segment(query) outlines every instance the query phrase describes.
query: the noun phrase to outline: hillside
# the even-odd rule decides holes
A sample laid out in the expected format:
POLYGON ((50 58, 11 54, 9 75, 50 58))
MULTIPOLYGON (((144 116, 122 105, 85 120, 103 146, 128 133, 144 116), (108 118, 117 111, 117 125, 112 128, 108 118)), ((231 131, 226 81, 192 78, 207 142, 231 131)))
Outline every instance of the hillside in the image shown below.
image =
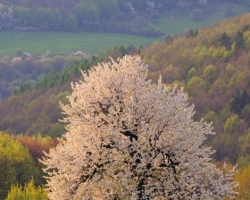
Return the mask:
MULTIPOLYGON (((21 57, 14 57, 8 56, 4 57, 0 57, 0 100, 6 98, 13 92, 15 88, 21 87, 22 84, 33 85, 39 81, 43 77, 51 71, 55 70, 60 73, 64 67, 70 65, 75 60, 80 60, 82 57, 70 56, 57 56, 51 57, 48 55, 44 55, 42 59, 39 59, 37 55, 31 56, 25 58, 25 55, 21 53, 21 57)), ((18 52, 21 52, 20 48, 18 52)))
MULTIPOLYGON (((195 105, 195 119, 203 118, 205 120, 213 123, 215 134, 207 139, 206 144, 213 147, 216 151, 213 161, 220 167, 223 161, 233 164, 237 163, 239 167, 234 180, 241 182, 238 189, 240 193, 236 199, 248 199, 250 194, 249 182, 250 162, 250 56, 250 13, 230 19, 227 19, 210 27, 188 31, 178 36, 168 36, 164 41, 155 43, 144 49, 117 47, 102 56, 92 56, 76 60, 72 63, 72 58, 64 58, 56 57, 51 59, 46 71, 41 71, 48 74, 40 77, 34 86, 23 82, 20 87, 16 87, 12 95, 0 102, 0 139, 7 140, 4 144, 0 156, 1 164, 8 166, 1 176, 9 180, 5 188, 9 188, 17 182, 24 184, 18 175, 22 168, 27 172, 24 178, 28 180, 30 174, 34 173, 34 178, 38 185, 44 183, 41 174, 41 165, 36 160, 42 156, 42 150, 47 150, 58 143, 54 137, 60 137, 65 131, 63 124, 57 120, 63 118, 58 102, 67 103, 67 97, 71 92, 70 83, 81 80, 81 70, 86 70, 100 62, 107 62, 110 56, 116 59, 126 54, 139 54, 149 66, 149 76, 155 83, 161 74, 162 80, 169 85, 181 87, 188 93, 190 103, 195 105), (30 154, 27 158, 32 164, 20 168, 19 159, 15 159, 14 151, 10 149, 13 139, 16 147, 19 143, 28 148, 30 154), (9 170, 18 172, 16 177, 10 177, 9 170), (59 69, 51 70, 56 62, 59 69), (61 63, 69 63, 65 67, 61 63), (5 135, 13 133, 12 137, 5 135)), ((39 70, 46 69, 43 62, 30 62, 33 60, 19 61, 24 64, 22 68, 18 68, 14 63, 9 62, 9 67, 2 68, 1 78, 8 78, 3 75, 9 75, 15 82, 15 75, 11 72, 22 73, 26 70, 32 72, 26 79, 37 77, 39 70)), ((0 195, 6 196, 7 189, 0 191, 0 195)), ((28 155, 27 149, 24 149, 21 154, 28 155)), ((0 182, 0 186, 7 182, 0 182)))
MULTIPOLYGON (((63 69, 56 71, 57 69, 52 70, 48 75, 44 75, 34 86, 28 83, 23 83, 20 87, 16 87, 13 91, 13 94, 8 98, 0 101, 0 130, 3 130, 11 134, 20 134, 22 133, 32 135, 39 133, 44 136, 47 135, 54 137, 60 136, 65 130, 62 124, 57 120, 63 118, 59 105, 59 101, 66 102, 66 97, 71 93, 70 83, 77 81, 81 78, 81 74, 80 70, 86 70, 100 62, 109 60, 109 56, 116 58, 128 54, 134 54, 140 51, 132 47, 125 48, 122 46, 109 51, 104 57, 98 56, 100 57, 93 56, 89 58, 84 58, 81 60, 76 60, 69 66, 63 68, 63 69)), ((9 74, 15 73, 15 67, 12 72, 9 68, 9 74)), ((39 67, 38 70, 29 71, 34 73, 39 71, 39 67)), ((33 67, 38 67, 37 64, 33 67)))
POLYGON ((80 77, 79 69, 86 69, 100 61, 107 60, 109 55, 116 58, 127 53, 132 54, 136 53, 141 55, 143 59, 149 66, 149 75, 155 82, 159 74, 162 74, 163 82, 174 85, 184 86, 190 97, 190 103, 194 103, 196 112, 195 116, 197 119, 201 117, 210 122, 213 122, 214 130, 217 134, 213 137, 209 137, 207 143, 213 146, 217 151, 214 157, 217 160, 221 161, 225 160, 232 163, 238 162, 240 166, 245 166, 249 164, 250 160, 249 152, 250 146, 250 131, 249 127, 250 111, 250 103, 249 99, 250 93, 250 71, 249 67, 250 59, 250 31, 248 22, 250 21, 250 13, 245 15, 225 20, 219 24, 196 31, 190 31, 176 38, 169 37, 163 42, 158 42, 140 52, 135 49, 131 50, 120 48, 116 48, 104 57, 94 57, 73 63, 70 68, 65 68, 61 74, 52 72, 44 78, 33 88, 26 87, 20 88, 9 98, 0 102, 0 130, 10 133, 18 134, 23 133, 34 134, 39 132, 43 135, 58 136, 64 132, 63 126, 57 120, 62 117, 58 104, 59 100, 65 102, 65 98, 70 92, 70 82, 78 80, 80 77))
POLYGON ((149 64, 150 73, 150 77, 155 80, 161 73, 164 82, 174 85, 183 86, 190 96, 190 103, 195 104, 196 115, 197 119, 201 117, 208 121, 213 122, 214 127, 217 134, 215 137, 209 138, 209 142, 217 151, 214 157, 218 160, 227 160, 233 163, 237 162, 241 165, 246 165, 250 162, 249 151, 249 130, 250 103, 249 99, 250 91, 250 71, 249 67, 250 61, 250 31, 249 27, 250 13, 245 15, 225 20, 220 23, 213 26, 195 31, 191 31, 177 38, 166 37, 165 42, 157 43, 142 51, 141 55, 145 62, 149 64))

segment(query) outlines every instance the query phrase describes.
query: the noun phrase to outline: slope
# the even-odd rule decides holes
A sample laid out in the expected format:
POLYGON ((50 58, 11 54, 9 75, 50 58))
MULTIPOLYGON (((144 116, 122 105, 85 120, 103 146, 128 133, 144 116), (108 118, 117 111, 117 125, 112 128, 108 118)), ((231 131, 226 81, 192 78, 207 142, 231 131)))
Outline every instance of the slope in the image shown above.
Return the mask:
POLYGON ((139 52, 137 50, 115 49, 108 53, 106 57, 94 57, 79 62, 75 62, 70 68, 66 69, 60 74, 53 72, 47 76, 34 88, 21 91, 16 91, 16 94, 5 100, 0 103, 0 130, 15 134, 24 133, 33 134, 39 132, 43 135, 58 136, 64 132, 63 126, 57 120, 63 117, 58 106, 58 101, 66 101, 65 97, 70 93, 70 82, 79 79, 80 75, 79 69, 86 69, 100 61, 106 60, 109 55, 116 58, 127 53, 133 54, 138 53, 142 56, 143 60, 148 63, 150 72, 149 77, 156 81, 159 74, 161 74, 164 82, 180 87, 184 86, 190 97, 190 103, 195 104, 196 115, 197 119, 201 117, 210 122, 213 122, 214 130, 217 134, 208 138, 207 143, 216 149, 215 159, 221 161, 225 160, 234 163, 238 162, 242 166, 247 166, 250 162, 250 126, 249 122, 250 116, 250 71, 249 67, 250 59, 250 31, 248 22, 250 21, 250 13, 245 15, 225 20, 220 23, 213 26, 195 31, 190 31, 182 35, 175 38, 169 37, 163 42, 158 42, 139 52))
POLYGON ((249 138, 250 134, 249 124, 250 110, 250 72, 249 68, 250 60, 250 31, 249 27, 250 13, 245 15, 225 20, 220 23, 213 26, 195 31, 190 31, 177 38, 168 37, 164 42, 156 43, 143 51, 142 54, 145 62, 149 64, 149 68, 151 72, 150 77, 155 80, 161 74, 164 82, 174 85, 183 86, 190 96, 190 103, 195 104, 196 115, 197 119, 203 116, 205 120, 213 122, 217 135, 208 140, 217 151, 214 157, 218 160, 227 160, 234 163, 237 161, 241 165, 246 165, 250 162, 249 152, 250 142, 249 138))

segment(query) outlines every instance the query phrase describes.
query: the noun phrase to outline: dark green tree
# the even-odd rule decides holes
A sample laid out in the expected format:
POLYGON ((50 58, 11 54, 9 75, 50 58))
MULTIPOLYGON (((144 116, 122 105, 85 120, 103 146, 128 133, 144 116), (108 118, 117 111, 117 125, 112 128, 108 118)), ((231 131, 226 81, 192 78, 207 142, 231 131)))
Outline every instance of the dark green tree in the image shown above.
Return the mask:
POLYGON ((111 19, 109 18, 114 17, 119 14, 120 10, 119 12, 119 4, 117 0, 104 0, 106 1, 100 0, 95 0, 97 6, 99 7, 102 20, 103 19, 111 19))
POLYGON ((226 34, 228 33, 224 32, 223 32, 218 39, 219 43, 222 43, 220 44, 224 46, 228 49, 232 48, 231 47, 231 37, 226 34))
POLYGON ((78 27, 78 21, 75 15, 69 15, 71 16, 67 17, 64 23, 64 30, 69 31, 76 31, 78 27))
POLYGON ((249 103, 249 98, 248 94, 246 90, 242 91, 241 91, 238 89, 237 89, 230 104, 232 111, 237 114, 241 114, 242 109, 249 103))
POLYGON ((91 3, 84 3, 83 2, 76 4, 76 5, 72 10, 72 11, 75 15, 78 21, 78 26, 82 27, 83 26, 87 23, 91 23, 95 22, 99 20, 99 9, 95 4, 91 3))
POLYGON ((244 47, 244 43, 243 34, 241 31, 238 31, 234 38, 234 41, 236 45, 236 49, 239 49, 244 47))
POLYGON ((17 21, 17 25, 20 26, 31 26, 33 25, 32 18, 32 13, 31 9, 30 9, 26 7, 15 7, 14 10, 14 14, 17 21))
POLYGON ((60 28, 60 11, 57 9, 47 8, 42 7, 38 8, 34 14, 33 19, 34 25, 39 28, 43 30, 56 30, 60 28))

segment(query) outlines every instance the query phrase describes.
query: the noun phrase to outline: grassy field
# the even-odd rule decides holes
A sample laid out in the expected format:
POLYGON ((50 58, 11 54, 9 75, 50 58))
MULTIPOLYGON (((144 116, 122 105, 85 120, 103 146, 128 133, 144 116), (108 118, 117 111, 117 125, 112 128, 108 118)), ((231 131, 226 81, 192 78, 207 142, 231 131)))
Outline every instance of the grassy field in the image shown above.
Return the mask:
POLYGON ((15 55, 15 52, 18 47, 25 52, 29 52, 35 54, 45 54, 48 49, 51 54, 63 54, 67 55, 77 51, 81 51, 88 54, 95 54, 103 52, 112 49, 116 46, 123 45, 127 47, 133 45, 136 47, 142 46, 146 46, 157 40, 162 40, 162 38, 150 38, 138 36, 126 35, 120 34, 102 33, 74 32, 76 33, 62 32, 8 32, 2 31, 0 34, 0 55, 8 55, 10 54, 15 55))
POLYGON ((210 19, 196 20, 192 20, 189 18, 181 18, 173 19, 168 16, 164 16, 159 19, 160 20, 155 21, 155 25, 159 27, 164 33, 169 34, 180 34, 188 30, 193 29, 194 29, 211 25, 219 21, 218 19, 210 19))

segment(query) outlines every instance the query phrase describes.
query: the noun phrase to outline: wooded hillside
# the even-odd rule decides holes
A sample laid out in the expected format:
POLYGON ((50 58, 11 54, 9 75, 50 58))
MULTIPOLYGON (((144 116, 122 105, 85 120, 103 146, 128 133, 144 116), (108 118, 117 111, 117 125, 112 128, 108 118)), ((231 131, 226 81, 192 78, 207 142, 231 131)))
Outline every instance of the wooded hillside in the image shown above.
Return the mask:
MULTIPOLYGON (((177 38, 166 38, 166 42, 156 43, 142 51, 141 54, 145 62, 149 64, 150 76, 154 81, 161 74, 164 82, 174 85, 184 86, 190 97, 190 103, 194 103, 197 119, 203 116, 205 120, 213 122, 214 129, 217 135, 208 141, 217 151, 215 155, 216 160, 227 160, 233 163, 237 162, 241 165, 248 165, 250 158, 248 154, 250 146, 249 134, 250 104, 248 96, 250 95, 250 72, 249 68, 250 58, 250 32, 248 22, 250 18, 250 14, 245 14, 204 29, 189 32, 177 38)), ((64 99, 67 94, 70 86, 69 82, 81 76, 79 68, 87 69, 97 62, 108 58, 102 58, 94 57, 73 64, 70 69, 66 69, 60 74, 53 72, 38 83, 35 89, 22 89, 14 95, 0 103, 0 129, 7 132, 16 134, 23 133, 33 133, 40 132, 44 135, 48 134, 52 136, 59 135, 64 131, 57 121, 61 116, 58 101, 64 99)), ((116 49, 108 54, 116 58, 129 52, 124 49, 116 49)))
MULTIPOLYGON (((61 111, 59 107, 59 101, 66 102, 66 97, 71 93, 70 82, 74 82, 81 78, 81 74, 80 70, 88 70, 91 66, 95 65, 99 62, 106 60, 111 56, 115 58, 123 56, 126 54, 134 54, 140 51, 132 47, 125 48, 122 46, 109 52, 104 57, 94 56, 74 61, 71 66, 64 67, 60 72, 53 70, 47 75, 46 75, 34 85, 28 83, 24 83, 19 87, 13 88, 13 95, 6 99, 0 101, 0 130, 4 130, 11 134, 18 134, 23 133, 31 135, 38 133, 55 137, 60 136, 65 130, 62 125, 58 120, 62 118, 61 111)), ((16 72, 14 69, 10 70, 10 75, 16 72)), ((25 67, 20 69, 24 71, 25 67)))
POLYGON ((250 13, 245 15, 225 20, 220 23, 208 28, 198 30, 198 32, 191 31, 177 38, 166 38, 165 42, 156 43, 144 50, 141 55, 143 56, 145 62, 148 63, 151 72, 150 76, 155 80, 161 73, 164 82, 174 85, 183 86, 190 96, 190 103, 195 104, 196 115, 197 119, 201 117, 208 121, 213 122, 217 135, 209 140, 212 145, 217 151, 214 157, 218 160, 227 160, 233 163, 237 161, 240 165, 244 165, 248 164, 250 160, 249 153, 250 142, 249 137, 250 131, 249 127, 250 105, 249 94, 250 96, 250 71, 249 67, 250 61, 250 32, 249 25, 250 13))
MULTIPOLYGON (((238 163, 241 173, 249 173, 250 155, 250 49, 250 13, 245 15, 225 20, 213 26, 206 28, 197 30, 189 31, 182 35, 177 37, 168 36, 164 41, 155 43, 149 47, 142 50, 132 49, 125 49, 124 47, 116 48, 102 57, 95 56, 81 61, 76 61, 69 67, 63 69, 61 73, 53 71, 42 79, 33 87, 24 84, 22 88, 17 88, 10 97, 0 102, 0 130, 10 134, 17 134, 24 133, 32 135, 40 133, 45 136, 48 135, 53 137, 61 135, 65 130, 58 120, 62 118, 61 111, 58 106, 58 101, 67 102, 66 96, 71 93, 70 88, 70 82, 79 80, 81 76, 80 69, 85 70, 99 62, 107 61, 109 55, 115 58, 121 57, 126 54, 139 54, 149 66, 149 77, 156 81, 160 73, 164 82, 174 86, 183 87, 188 94, 190 103, 195 105, 195 118, 198 119, 202 116, 205 120, 213 123, 214 130, 217 134, 208 138, 207 144, 212 146, 216 151, 214 158, 215 161, 225 161, 233 164, 238 163)), ((248 186, 243 184, 239 186, 244 192, 242 198, 248 197, 249 190, 248 186)), ((247 182, 247 178, 243 178, 238 175, 235 179, 243 182, 247 182)))

